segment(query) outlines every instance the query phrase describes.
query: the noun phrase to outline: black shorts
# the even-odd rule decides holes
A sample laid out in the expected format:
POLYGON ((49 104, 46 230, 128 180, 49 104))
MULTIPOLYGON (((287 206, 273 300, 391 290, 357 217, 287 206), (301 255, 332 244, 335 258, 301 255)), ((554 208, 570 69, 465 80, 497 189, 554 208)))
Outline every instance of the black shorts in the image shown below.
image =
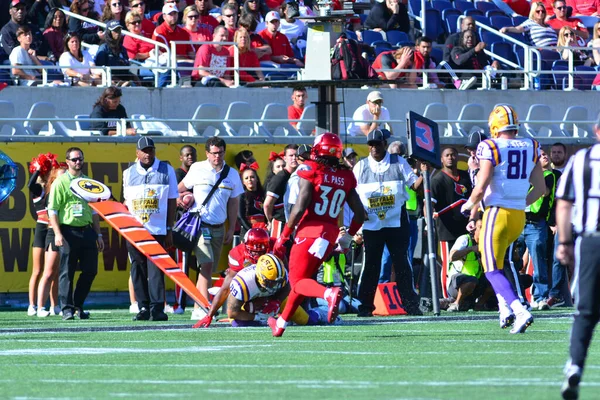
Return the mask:
POLYGON ((59 248, 55 245, 55 235, 53 229, 49 228, 47 231, 46 239, 44 249, 45 247, 45 251, 49 251, 50 249, 54 252, 58 252, 59 248))
POLYGON ((477 284, 478 280, 476 277, 467 275, 461 273, 457 273, 451 277, 450 282, 448 288, 448 295, 455 299, 456 299, 458 295, 458 288, 466 283, 473 283, 477 284))
POLYGON ((44 249, 45 248, 47 232, 48 232, 48 224, 36 223, 36 226, 34 232, 34 239, 32 247, 35 248, 40 248, 44 249))

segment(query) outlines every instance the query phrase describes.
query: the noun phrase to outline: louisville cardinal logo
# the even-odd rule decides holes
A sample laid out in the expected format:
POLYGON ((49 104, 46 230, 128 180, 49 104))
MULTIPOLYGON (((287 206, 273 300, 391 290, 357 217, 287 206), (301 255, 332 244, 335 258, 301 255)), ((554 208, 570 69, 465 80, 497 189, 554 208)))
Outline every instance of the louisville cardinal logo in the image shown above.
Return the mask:
POLYGON ((467 190, 467 188, 463 185, 455 182, 454 184, 454 188, 457 195, 463 196, 466 194, 467 190))

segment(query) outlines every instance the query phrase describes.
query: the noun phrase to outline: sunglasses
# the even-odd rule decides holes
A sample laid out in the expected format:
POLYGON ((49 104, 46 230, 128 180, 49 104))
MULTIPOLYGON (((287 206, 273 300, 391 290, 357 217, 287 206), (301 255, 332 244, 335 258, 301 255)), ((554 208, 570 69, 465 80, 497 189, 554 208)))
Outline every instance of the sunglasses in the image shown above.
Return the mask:
POLYGON ((565 38, 566 37, 571 37, 575 35, 569 32, 566 33, 564 33, 565 38))
POLYGON ((560 6, 562 7, 558 7, 554 8, 557 10, 561 10, 561 11, 567 8, 565 7, 567 6, 560 6))
POLYGON ((191 20, 192 19, 198 19, 199 15, 188 15, 187 18, 191 20))
POLYGON ((229 18, 234 16, 234 14, 228 14, 226 15, 224 14, 221 16, 229 18))
POLYGON ((536 10, 536 13, 540 14, 544 14, 547 12, 544 10, 536 10))
POLYGON ((83 162, 84 160, 84 158, 82 157, 74 157, 76 158, 66 159, 68 160, 75 163, 79 162, 83 162))
POLYGON ((141 24, 141 20, 135 20, 133 21, 132 21, 128 24, 135 25, 139 25, 141 24))
POLYGON ((143 2, 138 3, 130 6, 133 8, 136 8, 144 6, 146 4, 143 2))
POLYGON ((120 7, 121 5, 121 3, 111 3, 111 6, 116 7, 120 7))

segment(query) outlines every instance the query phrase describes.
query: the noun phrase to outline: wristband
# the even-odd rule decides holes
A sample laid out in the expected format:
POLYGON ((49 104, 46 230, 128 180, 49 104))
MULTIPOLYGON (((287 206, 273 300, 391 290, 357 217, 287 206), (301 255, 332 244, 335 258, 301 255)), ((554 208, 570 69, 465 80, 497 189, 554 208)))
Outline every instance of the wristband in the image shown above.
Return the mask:
POLYGON ((96 235, 98 236, 96 237, 102 237, 104 236, 100 233, 96 235))
POLYGON ((281 237, 288 238, 292 235, 293 231, 293 229, 291 228, 286 224, 282 232, 281 237))
POLYGON ((462 207, 463 210, 471 210, 474 205, 470 198, 462 207))
POLYGON ((354 236, 359 229, 363 225, 353 220, 352 221, 349 228, 348 229, 347 233, 351 236, 354 236))

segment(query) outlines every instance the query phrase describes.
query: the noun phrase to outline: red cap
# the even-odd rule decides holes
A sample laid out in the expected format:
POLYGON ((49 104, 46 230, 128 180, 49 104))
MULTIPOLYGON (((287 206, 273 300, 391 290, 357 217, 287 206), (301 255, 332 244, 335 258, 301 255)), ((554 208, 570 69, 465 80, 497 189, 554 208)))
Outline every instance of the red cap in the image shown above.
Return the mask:
POLYGON ((26 5, 24 0, 12 0, 11 4, 11 8, 14 7, 15 7, 22 4, 23 5, 25 6, 26 5))

